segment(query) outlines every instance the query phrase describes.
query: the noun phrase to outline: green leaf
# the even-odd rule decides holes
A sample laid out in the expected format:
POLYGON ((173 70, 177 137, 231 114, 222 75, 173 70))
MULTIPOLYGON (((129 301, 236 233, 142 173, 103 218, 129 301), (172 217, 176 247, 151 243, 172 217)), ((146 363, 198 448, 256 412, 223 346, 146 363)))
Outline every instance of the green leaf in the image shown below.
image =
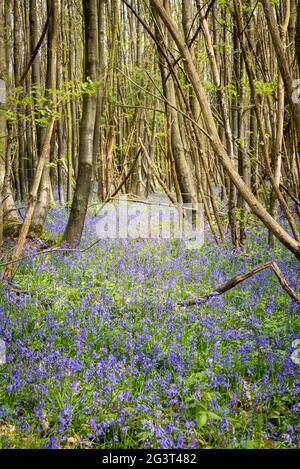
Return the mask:
POLYGON ((203 413, 200 413, 197 419, 197 423, 196 425, 198 429, 202 427, 206 424, 207 420, 207 413, 205 412, 201 412, 203 413))
POLYGON ((207 415, 212 418, 216 420, 220 420, 222 418, 213 412, 207 412, 207 415))
POLYGON ((245 449, 253 449, 257 448, 257 445, 255 441, 253 440, 247 440, 246 443, 245 447, 247 448, 245 449))

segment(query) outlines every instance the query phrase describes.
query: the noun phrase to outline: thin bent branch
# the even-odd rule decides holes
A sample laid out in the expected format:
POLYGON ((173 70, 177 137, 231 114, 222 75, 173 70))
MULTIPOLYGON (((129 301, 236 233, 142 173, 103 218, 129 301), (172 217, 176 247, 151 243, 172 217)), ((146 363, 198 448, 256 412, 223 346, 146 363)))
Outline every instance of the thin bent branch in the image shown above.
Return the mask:
POLYGON ((52 13, 51 8, 50 8, 44 27, 42 33, 38 42, 27 65, 26 66, 20 79, 17 86, 21 86, 25 79, 37 55, 45 37, 49 26, 50 20, 52 13))
POLYGON ((230 279, 224 283, 215 288, 213 292, 204 296, 203 297, 183 302, 178 302, 178 305, 183 306, 191 306, 205 303, 215 296, 218 296, 228 291, 257 273, 267 268, 271 268, 275 274, 279 281, 282 287, 291 298, 295 300, 299 305, 300 301, 300 297, 288 284, 276 262, 269 261, 253 268, 241 274, 235 276, 230 279))

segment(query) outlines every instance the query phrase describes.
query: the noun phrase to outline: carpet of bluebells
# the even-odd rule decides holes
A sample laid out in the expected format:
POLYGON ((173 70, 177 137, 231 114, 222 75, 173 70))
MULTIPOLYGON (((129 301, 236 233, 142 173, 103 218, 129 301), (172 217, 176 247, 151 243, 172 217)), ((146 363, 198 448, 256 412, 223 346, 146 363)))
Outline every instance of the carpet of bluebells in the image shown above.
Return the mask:
MULTIPOLYGON (((217 246, 207 233, 203 246, 198 249, 187 249, 183 241, 141 240, 102 240, 84 253, 62 254, 46 254, 23 260, 16 269, 13 282, 22 289, 0 286, 0 338, 4 340, 7 350, 6 363, 0 366, 0 448, 289 448, 300 447, 300 366, 291 359, 293 341, 300 338, 300 318, 296 303, 282 290, 272 271, 263 271, 225 294, 193 307, 178 306, 177 301, 202 296, 227 279, 264 261, 275 259, 292 288, 299 291, 300 270, 297 261, 279 244, 270 252, 266 246, 267 235, 259 224, 253 224, 248 233, 247 252, 234 251, 228 246, 217 246)), ((46 228, 49 237, 56 240, 64 230, 68 214, 64 208, 55 206, 49 212, 46 228)), ((87 246, 95 240, 95 225, 97 220, 91 213, 87 217, 82 246, 87 246)), ((25 252, 30 253, 41 247, 40 242, 28 241, 25 252)))

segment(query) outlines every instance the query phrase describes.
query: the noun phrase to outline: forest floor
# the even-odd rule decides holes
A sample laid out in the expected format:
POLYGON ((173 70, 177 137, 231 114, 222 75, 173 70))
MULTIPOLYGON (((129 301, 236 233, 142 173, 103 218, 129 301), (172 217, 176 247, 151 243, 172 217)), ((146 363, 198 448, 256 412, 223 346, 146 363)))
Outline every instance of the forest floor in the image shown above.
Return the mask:
MULTIPOLYGON (((295 259, 278 243, 272 252, 266 248, 267 237, 263 227, 253 224, 247 235, 246 255, 227 246, 217 246, 207 233, 203 246, 188 250, 184 242, 173 240, 102 240, 85 252, 66 255, 62 253, 40 255, 20 262, 15 270, 14 281, 21 289, 1 285, 0 295, 0 338, 6 342, 6 364, 0 365, 0 448, 283 448, 300 447, 300 366, 292 360, 293 342, 300 337, 300 319, 296 304, 281 288, 273 272, 263 271, 225 294, 213 298, 205 304, 191 307, 177 306, 178 301, 201 296, 229 278, 265 261, 276 260, 291 287, 299 291, 300 269, 295 259)), ((58 239, 65 227, 67 216, 66 209, 53 206, 49 213, 46 229, 49 237, 58 239)), ((95 239, 96 219, 91 212, 86 221, 82 246, 89 246, 95 239)), ((25 252, 33 253, 38 245, 29 240, 25 252)))

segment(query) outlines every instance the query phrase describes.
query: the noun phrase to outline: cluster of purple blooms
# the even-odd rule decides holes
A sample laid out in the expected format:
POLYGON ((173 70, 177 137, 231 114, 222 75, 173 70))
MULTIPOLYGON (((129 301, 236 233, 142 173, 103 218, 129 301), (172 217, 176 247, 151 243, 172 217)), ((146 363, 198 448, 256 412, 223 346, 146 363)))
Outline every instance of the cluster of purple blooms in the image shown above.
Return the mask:
MULTIPOLYGON (((230 277, 272 257, 277 261, 292 288, 298 289, 300 275, 298 263, 283 248, 278 247, 271 253, 266 253, 264 233, 251 234, 251 257, 225 247, 216 246, 208 237, 202 249, 193 251, 185 249, 184 242, 132 240, 101 241, 91 249, 83 253, 68 255, 59 253, 26 259, 17 267, 14 281, 29 291, 24 293, 3 287, 0 293, 0 335, 7 347, 6 364, 0 367, 0 448, 17 446, 55 448, 67 447, 71 439, 76 447, 117 448, 158 448, 247 447, 253 443, 257 447, 300 447, 300 368, 290 359, 293 340, 299 338, 300 326, 296 305, 281 289, 272 273, 265 270, 225 295, 215 296, 205 303, 192 307, 178 307, 178 301, 205 294, 230 277), (14 428, 13 432, 5 432, 6 425, 14 428)), ((50 213, 47 229, 54 235, 63 231, 66 221, 63 210, 55 207, 50 213)), ((88 216, 82 245, 87 246, 93 241, 96 218, 88 216)), ((36 248, 27 245, 28 253, 36 248)))

